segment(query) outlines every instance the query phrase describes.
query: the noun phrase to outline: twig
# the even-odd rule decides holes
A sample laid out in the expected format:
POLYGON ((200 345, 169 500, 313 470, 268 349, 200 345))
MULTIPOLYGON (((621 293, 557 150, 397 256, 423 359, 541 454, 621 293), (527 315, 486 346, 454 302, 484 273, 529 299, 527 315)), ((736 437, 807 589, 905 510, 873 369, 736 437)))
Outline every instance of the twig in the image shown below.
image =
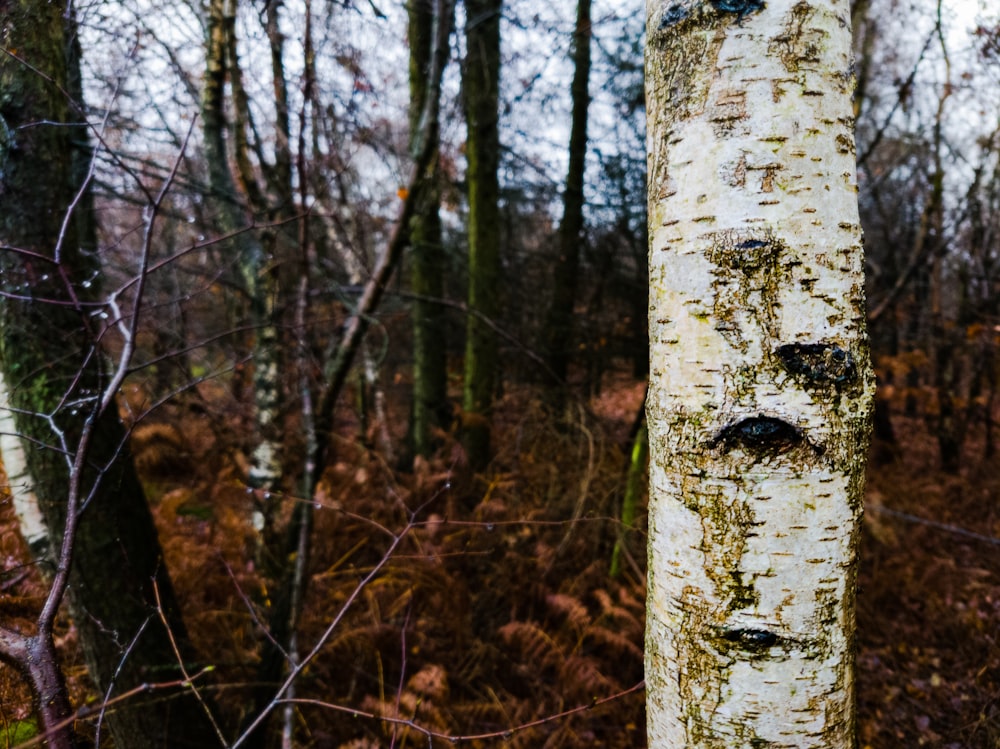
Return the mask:
POLYGON ((1000 546, 1000 538, 978 533, 962 527, 932 520, 901 511, 892 509, 880 504, 867 504, 865 510, 872 510, 876 512, 905 520, 909 522, 923 525, 957 535, 983 542, 991 545, 1000 546))
MULTIPOLYGON (((57 612, 68 585, 73 551, 82 503, 81 492, 89 451, 99 419, 113 404, 129 370, 130 359, 134 351, 134 340, 138 322, 142 291, 144 287, 144 273, 141 273, 133 308, 133 323, 128 335, 133 339, 130 347, 128 338, 115 372, 106 386, 98 404, 84 422, 70 466, 70 478, 67 493, 65 524, 55 572, 48 594, 37 621, 39 637, 50 637, 57 612)), ((175 161, 171 176, 164 183, 155 199, 147 216, 146 237, 144 242, 140 264, 141 268, 147 268, 151 252, 152 232, 158 209, 169 189, 183 156, 183 150, 175 161)), ((92 495, 104 474, 99 472, 91 489, 92 495)))
POLYGON ((100 747, 101 731, 107 707, 110 703, 111 699, 111 694, 113 690, 117 679, 126 662, 146 628, 151 620, 151 617, 147 617, 132 638, 125 650, 114 673, 110 679, 103 699, 101 703, 96 726, 94 743, 96 747, 100 747))
POLYGON ((430 739, 437 739, 454 743, 472 742, 494 739, 508 740, 515 734, 536 727, 560 720, 570 716, 586 712, 598 707, 621 699, 645 688, 645 682, 642 681, 629 688, 604 698, 596 699, 589 703, 521 724, 504 730, 478 734, 452 735, 432 730, 418 724, 411 719, 396 718, 377 714, 373 712, 350 708, 316 699, 297 698, 289 701, 301 705, 310 705, 346 713, 358 718, 364 718, 390 724, 409 728, 422 734, 430 739))
POLYGON ((491 318, 478 310, 470 308, 467 302, 463 301, 431 296, 404 291, 396 291, 396 295, 403 299, 433 303, 445 307, 454 309, 463 314, 474 317, 488 327, 495 333, 513 346, 534 363, 556 384, 565 386, 566 382, 552 369, 542 356, 529 346, 518 336, 504 328, 491 318))
MULTIPOLYGON (((207 703, 206 703, 188 671, 176 642, 173 632, 167 619, 161 603, 159 586, 154 578, 153 583, 153 591, 158 615, 165 629, 179 668, 184 678, 180 685, 184 688, 191 690, 204 711, 223 747, 227 747, 227 742, 207 703)), ((211 667, 207 667, 198 673, 200 675, 210 671, 211 667)))
MULTIPOLYGON (((588 497, 594 470, 594 437, 592 431, 587 428, 585 421, 585 411, 581 405, 578 410, 580 415, 579 428, 587 437, 588 455, 587 467, 580 481, 577 498, 571 520, 576 521, 582 518, 588 497)), ((563 553, 572 537, 577 524, 574 522, 569 524, 567 529, 553 558, 553 564, 563 553)))
POLYGON ((251 600, 243 590, 232 569, 228 563, 220 554, 219 559, 225 568, 233 584, 237 594, 244 604, 252 620, 260 629, 273 646, 279 651, 284 658, 288 659, 289 657, 281 644, 271 635, 270 631, 264 622, 259 618, 256 608, 251 600))
POLYGON ((318 639, 313 648, 301 661, 292 668, 271 702, 259 713, 230 747, 230 749, 238 749, 278 705, 282 703, 283 696, 290 685, 297 679, 299 675, 316 657, 323 648, 362 592, 377 576, 393 556, 395 550, 413 527, 412 521, 394 539, 380 561, 372 569, 358 584, 344 603, 336 615, 318 639))
MULTIPOLYGON (((117 369, 104 393, 100 411, 102 414, 113 402, 130 369, 132 359, 135 352, 143 293, 147 282, 154 234, 154 226, 164 199, 169 191, 177 174, 192 133, 196 119, 192 117, 192 122, 172 169, 155 198, 147 205, 144 233, 130 325, 126 326, 123 319, 119 327, 124 339, 124 347, 120 356, 117 369)), ((117 311, 116 292, 107 303, 117 311)))
MULTIPOLYGON (((0 583, 0 592, 4 592, 14 587, 26 578, 30 574, 28 569, 22 569, 21 571, 0 583)), ((5 574, 12 570, 4 570, 5 574)))
MULTIPOLYGON (((104 714, 107 710, 140 694, 147 694, 157 691, 173 691, 188 684, 188 680, 180 679, 167 682, 143 683, 94 708, 82 708, 74 715, 53 726, 49 732, 67 727, 77 720, 85 720, 95 714, 104 714)), ((43 734, 17 745, 14 749, 24 749, 41 744, 49 739, 49 735, 43 734)), ((207 672, 204 670, 193 676, 192 681, 207 672)))
MULTIPOLYGON (((397 686, 395 705, 394 709, 397 716, 400 714, 400 710, 407 664, 406 632, 409 622, 410 616, 412 609, 412 597, 407 606, 406 613, 401 629, 400 636, 400 640, 401 662, 399 680, 397 686)), ((395 749, 396 743, 398 737, 397 726, 394 725, 390 743, 390 749, 395 749)))

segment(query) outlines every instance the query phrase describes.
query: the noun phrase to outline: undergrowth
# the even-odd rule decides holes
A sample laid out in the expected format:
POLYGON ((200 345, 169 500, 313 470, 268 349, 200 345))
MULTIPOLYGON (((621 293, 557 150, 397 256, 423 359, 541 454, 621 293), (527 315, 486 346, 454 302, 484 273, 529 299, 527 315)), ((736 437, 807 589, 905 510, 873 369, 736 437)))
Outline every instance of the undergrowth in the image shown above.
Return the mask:
MULTIPOLYGON (((358 423, 349 409, 340 412, 334 456, 317 495, 311 578, 300 626, 301 651, 308 653, 335 617, 351 605, 296 686, 296 734, 302 747, 358 749, 381 747, 645 747, 642 665, 645 543, 641 530, 629 534, 623 576, 614 580, 608 574, 624 480, 628 432, 642 396, 641 384, 619 382, 591 406, 557 422, 528 391, 509 391, 494 415, 496 456, 487 473, 471 475, 454 436, 446 436, 439 455, 406 473, 396 470, 358 436, 358 423), (380 564, 397 535, 405 536, 389 560, 357 596, 359 582, 380 564)), ((954 478, 933 470, 933 444, 918 422, 899 419, 897 458, 872 467, 863 543, 858 616, 858 686, 860 746, 876 749, 906 746, 988 749, 1000 747, 1000 541, 1000 478, 979 459, 954 478)), ((273 595, 257 565, 261 543, 249 520, 259 498, 246 489, 239 409, 223 389, 204 389, 135 423, 132 445, 159 523, 167 559, 195 645, 213 671, 199 683, 216 701, 228 726, 245 721, 273 595)), ((0 616, 6 625, 28 627, 45 591, 18 535, 10 501, 0 504, 0 616)), ((16 674, 0 669, 0 748, 31 729, 29 696, 16 674)), ((62 621, 59 634, 75 705, 96 705, 76 650, 74 629, 62 621)), ((285 517, 301 498, 290 491, 278 500, 285 517)))
POLYGON ((937 746, 943 749, 995 749, 1000 746, 1000 477, 993 463, 976 454, 982 442, 972 439, 963 471, 955 476, 937 470, 933 437, 917 419, 896 418, 899 441, 894 461, 870 466, 858 604, 858 688, 861 748, 937 746))

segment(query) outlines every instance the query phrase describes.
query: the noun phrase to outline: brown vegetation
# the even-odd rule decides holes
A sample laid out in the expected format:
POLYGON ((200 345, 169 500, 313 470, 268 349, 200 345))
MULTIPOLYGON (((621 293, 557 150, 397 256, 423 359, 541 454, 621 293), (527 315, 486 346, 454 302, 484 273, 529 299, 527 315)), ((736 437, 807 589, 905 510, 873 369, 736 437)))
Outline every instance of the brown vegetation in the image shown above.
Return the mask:
MULTIPOLYGON (((399 474, 358 440, 355 414, 342 409, 336 461, 327 469, 317 505, 312 581, 301 625, 302 651, 308 652, 338 615, 340 619, 297 688, 297 720, 303 747, 426 746, 433 735, 433 746, 638 747, 645 745, 642 671, 644 538, 632 533, 624 575, 617 581, 607 575, 624 478, 627 434, 642 396, 642 384, 619 379, 569 426, 558 427, 528 390, 512 390, 496 408, 496 444, 503 446, 486 474, 462 477, 461 447, 451 443, 411 474, 399 474), (386 564, 383 559, 395 535, 406 534, 386 564), (359 592, 359 581, 382 564, 378 574, 359 592)), ((1000 508, 996 473, 971 455, 959 476, 936 471, 934 441, 918 420, 896 416, 896 457, 871 469, 859 596, 858 668, 861 746, 874 748, 908 746, 994 748, 1000 738, 1000 508)), ((244 718, 271 594, 255 567, 258 540, 249 522, 253 503, 222 427, 237 428, 223 390, 199 392, 200 408, 157 411, 135 429, 133 445, 157 513, 169 566, 207 673, 195 681, 215 696, 230 726, 244 718)), ((29 624, 44 590, 17 532, 9 497, 2 502, 2 550, 5 560, 0 611, 5 621, 29 624)), ((15 727, 31 714, 29 696, 15 673, 0 670, 0 746, 14 746, 15 727)), ((75 647, 74 629, 65 622, 58 633, 76 704, 92 732, 100 697, 92 693, 75 647)))

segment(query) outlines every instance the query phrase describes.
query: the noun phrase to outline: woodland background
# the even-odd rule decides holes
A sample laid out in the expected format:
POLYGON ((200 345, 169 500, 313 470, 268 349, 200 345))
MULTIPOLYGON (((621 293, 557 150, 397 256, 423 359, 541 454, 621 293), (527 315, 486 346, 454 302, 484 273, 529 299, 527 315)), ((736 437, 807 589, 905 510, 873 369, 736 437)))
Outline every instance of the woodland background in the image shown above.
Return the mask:
MULTIPOLYGON (((644 576, 642 407, 646 373, 645 160, 642 67, 643 8, 637 3, 595 0, 592 11, 585 177, 571 323, 553 345, 550 300, 565 268, 559 228, 565 221, 573 103, 575 7, 515 0, 505 3, 500 28, 499 267, 487 279, 500 301, 486 322, 496 334, 498 357, 487 408, 471 410, 462 395, 469 304, 468 195, 462 32, 452 35, 441 88, 439 288, 430 295, 415 286, 413 258, 407 254, 386 288, 334 412, 330 458, 312 496, 304 495, 310 399, 393 230, 411 166, 412 86, 405 7, 376 1, 186 4, 126 1, 77 3, 87 115, 100 131, 93 178, 104 289, 128 288, 142 245, 144 193, 171 182, 154 238, 135 359, 119 400, 134 455, 201 667, 200 685, 213 696, 225 725, 240 725, 256 709, 272 598, 281 580, 261 554, 302 507, 310 507, 311 545, 296 632, 301 651, 324 644, 295 687, 301 702, 281 719, 303 747, 451 745, 446 737, 470 737, 464 746, 643 747, 642 659, 644 576), (423 448, 414 442, 414 309, 429 298, 438 312, 448 389, 423 448), (282 351, 270 441, 278 446, 284 475, 265 491, 252 481, 251 463, 259 442, 261 350, 282 351), (221 154, 204 134, 211 9, 228 18, 221 154), (273 278, 273 339, 256 323, 241 236, 266 249, 260 277, 273 278), (491 448, 481 456, 466 438, 486 424, 491 448), (219 194, 219 169, 230 174, 230 194, 219 194), (626 496, 639 498, 636 515, 622 514, 626 496)), ((1000 328, 1000 18, 994 8, 892 0, 854 0, 858 177, 866 238, 870 335, 880 383, 868 489, 858 613, 858 696, 861 746, 1000 747, 1000 471, 996 471, 1000 328)), ((28 628, 46 592, 6 497, 0 501, 0 619, 28 628)), ((0 746, 15 746, 33 735, 30 696, 15 670, 0 669, 0 746)), ((82 732, 92 731, 101 699, 87 679, 72 623, 62 619, 57 634, 82 732)), ((109 334, 106 352, 117 357, 122 344, 109 334)))

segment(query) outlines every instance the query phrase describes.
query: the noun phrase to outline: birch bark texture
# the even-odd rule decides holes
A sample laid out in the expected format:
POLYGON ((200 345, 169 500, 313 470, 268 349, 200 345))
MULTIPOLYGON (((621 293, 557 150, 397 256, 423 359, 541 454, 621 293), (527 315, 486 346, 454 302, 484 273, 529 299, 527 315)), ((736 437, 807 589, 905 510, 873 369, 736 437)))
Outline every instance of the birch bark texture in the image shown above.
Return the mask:
POLYGON ((646 90, 648 118, 651 372, 647 408, 650 442, 649 561, 646 672, 649 747, 656 749, 684 747, 853 747, 855 726, 853 661, 856 554, 874 387, 865 328, 863 256, 855 180, 849 2, 843 0, 647 0, 646 90))

